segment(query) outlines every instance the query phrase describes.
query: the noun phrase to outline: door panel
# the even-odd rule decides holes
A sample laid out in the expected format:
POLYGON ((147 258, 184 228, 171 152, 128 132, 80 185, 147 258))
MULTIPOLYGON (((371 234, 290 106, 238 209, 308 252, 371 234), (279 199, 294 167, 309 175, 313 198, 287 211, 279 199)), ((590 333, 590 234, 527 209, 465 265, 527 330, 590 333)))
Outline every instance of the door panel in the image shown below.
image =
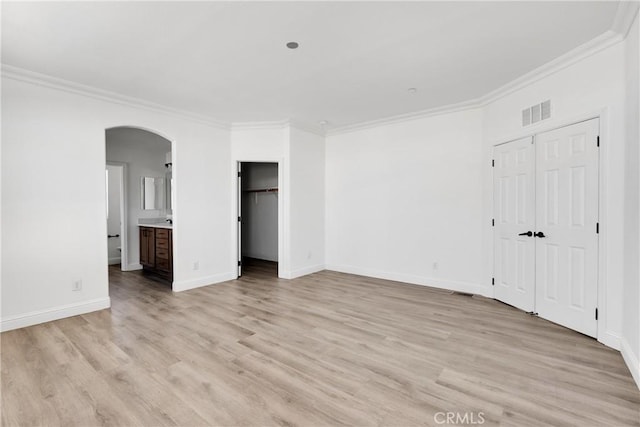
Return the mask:
POLYGON ((518 234, 535 230, 535 207, 534 178, 535 164, 533 139, 529 137, 495 147, 494 156, 495 161, 494 172, 494 210, 496 214, 494 230, 495 265, 495 281, 494 292, 497 299, 526 311, 534 311, 535 259, 535 238, 518 234))
POLYGON ((237 228, 237 245, 238 273, 238 277, 242 276, 242 222, 241 218, 242 212, 242 163, 238 161, 237 166, 238 171, 237 176, 237 213, 238 217, 237 228))
POLYGON ((598 119, 593 119, 536 136, 536 214, 537 224, 536 231, 544 233, 545 237, 536 239, 536 310, 541 317, 594 337, 597 331, 595 312, 597 301, 598 236, 595 231, 598 218, 598 156, 597 139, 599 127, 598 119))

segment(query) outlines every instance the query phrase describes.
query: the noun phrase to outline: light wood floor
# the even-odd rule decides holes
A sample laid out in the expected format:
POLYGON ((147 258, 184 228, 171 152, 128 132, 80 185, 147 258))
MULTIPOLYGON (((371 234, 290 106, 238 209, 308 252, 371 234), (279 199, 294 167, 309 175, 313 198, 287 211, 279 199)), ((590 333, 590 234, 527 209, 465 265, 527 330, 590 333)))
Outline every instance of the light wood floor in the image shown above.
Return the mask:
POLYGON ((289 426, 380 425, 398 426, 437 425, 451 411, 486 425, 547 425, 611 426, 640 425, 640 394, 619 354, 591 339, 489 299, 452 294, 439 290, 325 271, 292 281, 276 279, 272 268, 263 266, 235 281, 175 294, 165 285, 148 280, 141 275, 110 269, 112 309, 1 334, 2 390, 2 425, 51 425, 74 426, 114 425, 247 426, 285 425, 289 426))

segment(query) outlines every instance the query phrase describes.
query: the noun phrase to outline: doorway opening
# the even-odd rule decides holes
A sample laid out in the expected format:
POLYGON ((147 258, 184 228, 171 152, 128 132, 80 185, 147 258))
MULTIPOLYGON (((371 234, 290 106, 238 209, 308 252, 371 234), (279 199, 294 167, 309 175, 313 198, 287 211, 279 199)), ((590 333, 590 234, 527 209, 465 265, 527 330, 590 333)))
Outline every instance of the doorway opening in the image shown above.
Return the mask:
POLYGON ((165 288, 172 285, 173 275, 173 259, 172 174, 172 142, 156 133, 144 129, 127 126, 106 129, 105 134, 107 220, 107 230, 106 237, 108 252, 110 295, 112 290, 112 278, 117 277, 117 283, 125 281, 126 277, 143 274, 151 280, 143 283, 156 283, 165 288))
POLYGON ((278 273, 279 251, 279 198, 278 193, 279 171, 278 163, 272 162, 238 162, 238 276, 249 273, 277 277, 278 273))
POLYGON ((127 257, 127 246, 121 243, 126 240, 127 218, 124 212, 127 212, 127 207, 125 195, 125 189, 126 163, 107 162, 106 168, 107 222, 108 264, 121 267, 126 264, 127 257))

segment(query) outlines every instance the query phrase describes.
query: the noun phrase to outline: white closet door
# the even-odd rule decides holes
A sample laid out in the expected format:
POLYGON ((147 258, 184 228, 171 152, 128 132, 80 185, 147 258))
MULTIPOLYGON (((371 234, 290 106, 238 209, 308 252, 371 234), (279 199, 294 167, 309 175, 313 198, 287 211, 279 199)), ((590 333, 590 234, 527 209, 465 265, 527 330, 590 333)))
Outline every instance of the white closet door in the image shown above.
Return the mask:
POLYGON ((536 236, 536 311, 542 317, 590 336, 596 336, 597 326, 595 315, 597 300, 598 252, 598 237, 596 230, 598 219, 598 155, 597 140, 599 128, 598 118, 541 134, 536 137, 536 211, 537 233, 542 232, 544 237, 536 236))
POLYGON ((237 213, 238 217, 237 228, 237 241, 238 277, 242 277, 242 222, 241 218, 242 214, 242 163, 238 161, 237 166, 238 170, 237 177, 237 213))
POLYGON ((531 233, 535 230, 535 191, 534 187, 535 165, 535 153, 532 136, 495 147, 494 152, 494 211, 495 215, 494 236, 495 281, 494 286, 495 298, 508 304, 529 312, 534 311, 535 291, 535 240, 531 233))

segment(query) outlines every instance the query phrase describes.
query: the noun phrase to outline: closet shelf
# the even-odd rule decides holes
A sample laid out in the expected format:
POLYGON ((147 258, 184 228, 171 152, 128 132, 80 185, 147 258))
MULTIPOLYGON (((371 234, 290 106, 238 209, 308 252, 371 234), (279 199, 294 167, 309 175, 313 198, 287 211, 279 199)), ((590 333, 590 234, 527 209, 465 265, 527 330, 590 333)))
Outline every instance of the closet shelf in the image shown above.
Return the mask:
POLYGON ((243 190, 243 192, 250 193, 272 192, 278 192, 278 188, 265 188, 261 189, 251 189, 243 190))

